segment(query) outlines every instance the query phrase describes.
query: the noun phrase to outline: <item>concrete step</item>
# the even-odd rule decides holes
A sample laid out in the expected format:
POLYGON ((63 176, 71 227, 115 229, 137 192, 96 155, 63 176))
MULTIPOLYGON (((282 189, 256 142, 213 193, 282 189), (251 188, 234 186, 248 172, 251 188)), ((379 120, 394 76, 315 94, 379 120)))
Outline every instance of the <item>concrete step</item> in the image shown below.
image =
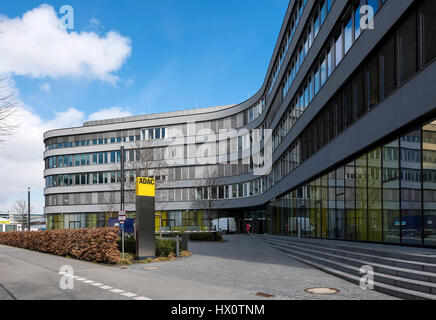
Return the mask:
MULTIPOLYGON (((350 254, 347 252, 343 255, 335 250, 317 247, 311 247, 307 246, 307 250, 315 250, 315 253, 325 257, 329 257, 336 261, 348 263, 354 266, 359 267, 366 265, 371 265, 374 269, 377 272, 410 279, 427 282, 436 283, 436 273, 427 272, 384 264, 383 263, 375 262, 370 255, 350 254)), ((267 241, 272 244, 284 248, 295 248, 300 246, 293 246, 292 244, 284 243, 279 244, 276 242, 267 241)))
MULTIPOLYGON (((436 282, 431 279, 432 275, 436 276, 436 264, 426 263, 417 261, 385 257, 378 255, 367 254, 356 250, 356 248, 345 250, 334 247, 327 247, 320 245, 315 245, 310 243, 286 241, 271 239, 267 239, 268 242, 277 244, 299 246, 324 252, 328 252, 345 257, 360 259, 372 264, 377 264, 394 267, 402 269, 419 271, 414 274, 420 274, 429 277, 427 278, 423 278, 424 281, 436 282)), ((411 260, 413 257, 409 257, 411 260)))
MULTIPOLYGON (((427 294, 407 289, 397 287, 375 281, 374 282, 374 290, 383 293, 402 299, 409 300, 435 300, 436 298, 434 295, 427 294)), ((296 255, 288 253, 285 255, 325 272, 343 279, 353 283, 360 284, 360 276, 356 276, 349 273, 338 270, 334 268, 329 267, 323 264, 312 261, 304 258, 300 255, 296 255)))
POLYGON ((327 240, 317 241, 303 239, 268 237, 264 239, 274 247, 282 251, 287 255, 317 268, 358 284, 362 276, 360 272, 362 266, 368 265, 372 267, 374 271, 375 290, 404 299, 427 299, 436 300, 436 266, 433 262, 432 251, 417 250, 417 252, 424 252, 425 254, 414 254, 410 248, 404 249, 395 249, 392 255, 387 245, 385 249, 379 245, 373 254, 369 245, 363 244, 365 248, 362 250, 358 242, 351 245, 332 243, 327 240))
POLYGON ((283 241, 288 241, 305 243, 309 243, 326 247, 336 248, 344 250, 352 250, 357 247, 359 248, 359 252, 378 256, 394 258, 396 259, 411 260, 419 262, 432 264, 436 265, 436 249, 424 248, 415 248, 385 244, 378 244, 361 242, 357 242, 334 240, 306 238, 299 238, 283 236, 277 236, 265 235, 264 238, 269 239, 279 239, 283 241), (422 253, 426 251, 426 254, 422 253))
MULTIPOLYGON (((291 249, 273 245, 274 247, 287 253, 296 254, 303 253, 309 256, 316 261, 337 269, 344 272, 347 272, 356 276, 360 276, 360 268, 366 264, 362 264, 358 263, 357 265, 348 259, 342 259, 339 256, 330 254, 323 254, 313 250, 307 249, 295 248, 291 249)), ((374 280, 378 282, 388 284, 394 286, 430 294, 436 296, 436 283, 416 280, 399 276, 391 275, 380 271, 380 267, 378 270, 372 265, 368 264, 374 267, 374 280)))

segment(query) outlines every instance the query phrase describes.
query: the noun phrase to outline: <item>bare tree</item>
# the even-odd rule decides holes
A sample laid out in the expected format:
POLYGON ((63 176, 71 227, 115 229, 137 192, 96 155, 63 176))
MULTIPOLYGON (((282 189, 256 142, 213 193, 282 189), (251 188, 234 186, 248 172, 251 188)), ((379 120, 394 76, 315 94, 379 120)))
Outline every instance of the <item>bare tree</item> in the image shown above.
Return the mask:
POLYGON ((1 77, 0 80, 0 142, 3 141, 3 138, 12 134, 14 129, 16 129, 17 125, 12 123, 12 119, 17 110, 18 103, 14 99, 14 95, 10 87, 8 80, 4 77, 1 77))
POLYGON ((164 181, 162 178, 165 174, 167 166, 165 159, 165 150, 168 150, 168 147, 157 147, 157 140, 144 140, 135 142, 135 152, 131 153, 132 149, 126 151, 129 155, 129 162, 127 163, 125 168, 131 172, 130 176, 126 178, 126 190, 131 190, 134 194, 136 185, 134 177, 156 177, 155 186, 157 191, 161 186, 164 181))
MULTIPOLYGON (((167 177, 167 164, 165 160, 165 147, 157 147, 157 140, 143 140, 141 141, 136 141, 133 148, 125 149, 126 156, 125 159, 125 175, 124 186, 126 203, 133 203, 135 198, 136 181, 135 177, 155 177, 156 201, 159 199, 158 194, 163 182, 165 181, 164 177, 167 177)), ((104 207, 104 212, 112 212, 115 208, 116 213, 119 209, 119 203, 114 201, 105 201, 108 203, 104 207)), ((114 165, 115 170, 120 170, 120 163, 114 165)), ((165 203, 160 202, 161 208, 165 203)))
MULTIPOLYGON (((22 226, 22 230, 26 230, 24 229, 28 227, 28 206, 27 201, 23 200, 17 200, 14 205, 11 212, 11 216, 14 221, 19 222, 22 226)), ((32 208, 31 206, 31 210, 32 212, 32 208)))
POLYGON ((191 195, 191 199, 194 199, 197 208, 204 211, 204 216, 208 222, 208 227, 210 231, 212 228, 212 221, 215 217, 216 212, 220 205, 224 203, 225 199, 219 199, 219 190, 217 178, 218 178, 218 173, 214 166, 204 166, 203 169, 203 178, 197 181, 195 189, 192 189, 191 195))

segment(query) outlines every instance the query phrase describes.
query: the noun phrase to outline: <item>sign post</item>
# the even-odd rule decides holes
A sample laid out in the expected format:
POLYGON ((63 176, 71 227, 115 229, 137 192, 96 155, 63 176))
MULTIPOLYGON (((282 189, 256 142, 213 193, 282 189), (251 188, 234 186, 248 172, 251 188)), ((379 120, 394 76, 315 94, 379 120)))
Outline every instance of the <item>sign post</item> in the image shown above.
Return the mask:
POLYGON ((125 254, 124 237, 124 223, 126 219, 126 211, 120 209, 118 219, 119 222, 122 235, 121 234, 122 240, 122 253, 123 261, 125 258, 125 254))
POLYGON ((136 254, 138 260, 143 260, 151 257, 155 257, 155 179, 144 177, 137 177, 136 181, 136 254))

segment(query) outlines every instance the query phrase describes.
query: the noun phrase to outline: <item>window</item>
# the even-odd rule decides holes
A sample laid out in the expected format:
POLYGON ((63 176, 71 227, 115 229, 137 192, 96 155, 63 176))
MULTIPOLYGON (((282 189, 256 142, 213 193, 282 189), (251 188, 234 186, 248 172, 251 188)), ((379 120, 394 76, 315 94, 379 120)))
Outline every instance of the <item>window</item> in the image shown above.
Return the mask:
POLYGON ((378 62, 377 55, 374 55, 367 63, 365 70, 365 84, 364 82, 365 88, 365 104, 368 109, 375 105, 378 101, 378 62))
MULTIPOLYGON (((374 14, 376 14, 376 11, 377 13, 379 7, 378 2, 380 0, 368 0, 367 3, 367 4, 373 8, 374 14)), ((369 21, 370 21, 373 19, 370 17, 369 21)))
POLYGON ((315 95, 317 94, 320 88, 320 72, 318 68, 315 72, 314 79, 314 85, 315 95))
POLYGON ((323 24, 326 18, 327 12, 327 10, 326 1, 322 1, 321 5, 320 14, 320 19, 321 25, 323 24))
POLYGON ((345 116, 345 126, 347 127, 353 123, 354 119, 354 114, 353 97, 352 95, 353 91, 352 82, 349 82, 345 87, 343 91, 343 97, 345 116))
POLYGON ((343 57, 343 37, 342 32, 340 32, 336 35, 335 40, 335 54, 336 58, 335 63, 337 67, 341 61, 343 57))
POLYGON ((360 23, 361 18, 360 9, 361 8, 358 4, 355 9, 354 15, 354 19, 355 39, 356 39, 360 36, 361 32, 360 23))
POLYGON ((343 130, 344 129, 343 110, 342 99, 341 95, 337 95, 334 102, 335 104, 335 112, 336 134, 340 134, 343 130))
POLYGON ((318 14, 316 14, 314 18, 314 37, 315 39, 319 31, 320 27, 320 18, 318 14))
POLYGON ((394 90, 396 86, 396 82, 395 53, 395 37, 391 36, 384 44, 380 51, 380 86, 380 97, 383 98, 390 94, 394 90))
POLYGON ((356 115, 357 118, 360 118, 366 111, 364 102, 363 79, 363 73, 360 69, 354 77, 353 82, 353 94, 354 108, 356 115))
POLYGON ((401 84, 408 80, 417 70, 417 46, 416 35, 417 31, 416 24, 416 15, 412 14, 407 20, 403 22, 399 28, 398 35, 398 76, 399 84, 401 84))
POLYGON ((327 68, 328 76, 329 78, 334 69, 333 53, 333 49, 329 47, 328 49, 327 58, 327 68))
POLYGON ((326 58, 325 56, 321 63, 320 71, 321 83, 321 88, 327 80, 328 75, 327 74, 327 63, 326 58))
POLYGON ((422 27, 421 33, 422 37, 422 65, 429 63, 432 59, 436 57, 436 17, 436 2, 433 0, 424 0, 419 8, 420 24, 422 27))
POLYGON ((345 24, 344 31, 345 52, 346 53, 348 52, 352 45, 353 41, 353 29, 352 31, 353 25, 352 16, 353 15, 349 14, 345 24))

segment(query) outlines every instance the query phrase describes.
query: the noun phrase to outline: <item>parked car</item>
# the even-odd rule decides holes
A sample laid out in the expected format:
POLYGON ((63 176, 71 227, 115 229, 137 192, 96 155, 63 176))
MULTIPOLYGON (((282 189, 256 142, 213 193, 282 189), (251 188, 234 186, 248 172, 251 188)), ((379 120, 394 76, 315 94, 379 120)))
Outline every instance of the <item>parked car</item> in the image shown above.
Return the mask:
POLYGON ((236 223, 234 218, 219 218, 221 219, 216 219, 212 220, 212 228, 215 230, 220 231, 224 233, 234 233, 237 231, 236 227, 236 223))

